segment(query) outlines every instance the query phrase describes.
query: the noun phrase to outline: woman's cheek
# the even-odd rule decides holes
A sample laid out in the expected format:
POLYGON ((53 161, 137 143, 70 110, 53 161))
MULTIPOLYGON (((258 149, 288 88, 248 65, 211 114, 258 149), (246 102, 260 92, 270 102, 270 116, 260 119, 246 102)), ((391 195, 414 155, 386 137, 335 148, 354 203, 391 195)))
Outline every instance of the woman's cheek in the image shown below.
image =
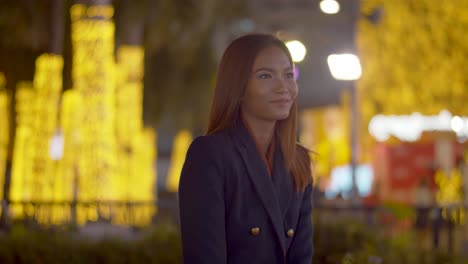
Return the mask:
POLYGON ((292 97, 295 99, 298 93, 298 88, 296 84, 294 84, 291 90, 292 97))

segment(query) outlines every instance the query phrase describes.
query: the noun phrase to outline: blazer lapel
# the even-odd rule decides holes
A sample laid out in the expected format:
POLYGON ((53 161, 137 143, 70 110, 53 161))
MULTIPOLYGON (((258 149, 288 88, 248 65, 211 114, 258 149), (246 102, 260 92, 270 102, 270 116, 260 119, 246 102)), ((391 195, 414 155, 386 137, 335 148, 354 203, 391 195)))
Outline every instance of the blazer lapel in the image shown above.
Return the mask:
POLYGON ((272 180, 256 148, 255 143, 244 126, 238 125, 234 132, 234 136, 238 144, 236 144, 238 150, 245 164, 249 177, 253 184, 255 190, 259 196, 270 219, 273 224, 276 233, 281 245, 284 255, 286 252, 285 243, 285 239, 282 214, 275 192, 272 180))
POLYGON ((284 160, 280 148, 276 148, 273 167, 274 167, 273 172, 273 181, 277 191, 279 197, 278 202, 280 206, 282 219, 284 219, 290 204, 294 191, 294 185, 291 176, 287 170, 285 166, 284 160))

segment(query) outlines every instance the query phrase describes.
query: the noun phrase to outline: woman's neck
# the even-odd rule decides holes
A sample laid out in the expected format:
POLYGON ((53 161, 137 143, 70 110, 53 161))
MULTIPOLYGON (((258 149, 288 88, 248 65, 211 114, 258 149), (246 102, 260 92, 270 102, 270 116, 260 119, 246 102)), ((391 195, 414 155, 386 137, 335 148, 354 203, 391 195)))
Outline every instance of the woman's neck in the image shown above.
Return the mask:
POLYGON ((263 154, 266 154, 273 137, 276 121, 270 121, 253 118, 248 117, 250 116, 243 115, 242 119, 250 129, 253 137, 259 146, 263 154))

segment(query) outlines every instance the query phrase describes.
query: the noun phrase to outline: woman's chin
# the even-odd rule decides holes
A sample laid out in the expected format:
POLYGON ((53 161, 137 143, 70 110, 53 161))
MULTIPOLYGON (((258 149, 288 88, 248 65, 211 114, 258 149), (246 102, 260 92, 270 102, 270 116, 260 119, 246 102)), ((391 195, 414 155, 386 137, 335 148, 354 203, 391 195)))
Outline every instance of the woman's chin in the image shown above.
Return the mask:
POLYGON ((286 119, 289 117, 289 112, 285 112, 287 113, 279 113, 275 115, 274 119, 278 121, 286 119))

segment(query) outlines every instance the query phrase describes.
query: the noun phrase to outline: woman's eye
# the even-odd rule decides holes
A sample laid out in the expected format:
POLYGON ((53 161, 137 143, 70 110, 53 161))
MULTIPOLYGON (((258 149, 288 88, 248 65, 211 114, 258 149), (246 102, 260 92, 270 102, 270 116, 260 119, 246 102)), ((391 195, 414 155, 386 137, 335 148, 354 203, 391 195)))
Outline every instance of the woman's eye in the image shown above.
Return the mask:
POLYGON ((264 73, 266 74, 261 74, 257 77, 261 79, 267 79, 272 77, 270 76, 272 75, 268 74, 264 73))
POLYGON ((290 72, 292 73, 288 73, 286 74, 287 78, 291 79, 294 78, 294 73, 290 72))

